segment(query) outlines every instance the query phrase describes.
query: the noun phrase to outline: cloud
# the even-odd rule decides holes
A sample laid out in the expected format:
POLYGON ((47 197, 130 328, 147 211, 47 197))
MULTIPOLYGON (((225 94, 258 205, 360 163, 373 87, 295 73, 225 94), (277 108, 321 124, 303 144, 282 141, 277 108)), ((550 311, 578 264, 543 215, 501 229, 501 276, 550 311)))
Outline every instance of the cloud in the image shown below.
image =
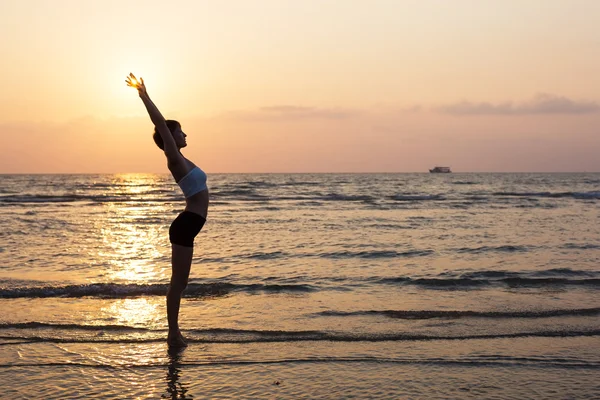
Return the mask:
POLYGON ((600 111, 600 103, 589 101, 575 101, 563 96, 559 96, 550 94, 540 93, 535 96, 532 100, 521 103, 508 102, 497 104, 485 102, 473 103, 475 102, 464 101, 439 107, 436 110, 443 113, 455 115, 517 115, 540 114, 582 114, 595 113, 600 111))
POLYGON ((223 119, 240 120, 273 121, 271 120, 298 120, 321 119, 326 119, 341 120, 355 117, 361 114, 359 111, 350 109, 340 108, 323 108, 287 105, 279 105, 275 106, 262 107, 254 110, 238 111, 231 111, 221 115, 219 118, 223 119))

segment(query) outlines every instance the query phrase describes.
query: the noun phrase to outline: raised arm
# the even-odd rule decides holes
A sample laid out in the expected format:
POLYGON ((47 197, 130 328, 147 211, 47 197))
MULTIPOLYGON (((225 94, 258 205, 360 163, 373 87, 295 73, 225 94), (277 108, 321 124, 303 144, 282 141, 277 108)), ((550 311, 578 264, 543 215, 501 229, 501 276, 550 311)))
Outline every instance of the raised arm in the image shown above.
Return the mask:
POLYGON ((138 82, 136 77, 131 73, 126 79, 127 85, 137 89, 140 97, 144 104, 147 110, 151 120, 162 139, 164 144, 164 150, 167 160, 170 165, 177 164, 183 160, 175 141, 166 123, 164 118, 156 106, 150 98, 147 91, 142 77, 138 82))

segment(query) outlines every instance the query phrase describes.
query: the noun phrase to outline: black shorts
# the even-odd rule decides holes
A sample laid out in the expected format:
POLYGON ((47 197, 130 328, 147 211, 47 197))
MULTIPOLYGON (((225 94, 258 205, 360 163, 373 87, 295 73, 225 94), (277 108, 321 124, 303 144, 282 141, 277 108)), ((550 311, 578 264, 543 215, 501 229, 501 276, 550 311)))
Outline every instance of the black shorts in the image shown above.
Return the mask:
POLYGON ((198 214, 188 211, 182 211, 172 223, 169 230, 170 243, 188 247, 193 247, 193 243, 194 239, 201 230, 206 221, 204 217, 198 214))

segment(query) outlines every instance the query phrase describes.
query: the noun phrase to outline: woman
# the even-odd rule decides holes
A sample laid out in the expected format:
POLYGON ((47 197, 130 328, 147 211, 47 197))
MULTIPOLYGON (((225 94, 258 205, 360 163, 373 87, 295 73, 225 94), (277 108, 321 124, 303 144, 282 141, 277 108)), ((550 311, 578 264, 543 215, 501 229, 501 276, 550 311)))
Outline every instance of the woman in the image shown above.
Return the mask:
POLYGON ((182 155, 181 148, 186 147, 186 134, 182 131, 179 122, 165 119, 148 95, 143 79, 138 80, 131 74, 125 79, 128 86, 136 88, 144 104, 155 127, 153 138, 155 142, 165 153, 168 169, 184 193, 186 204, 185 210, 174 220, 169 229, 169 235, 172 246, 172 272, 170 284, 167 294, 167 313, 169 329, 167 341, 168 345, 174 347, 183 347, 187 345, 179 329, 178 318, 182 292, 186 288, 190 271, 193 253, 193 242, 195 237, 200 231, 206 221, 209 201, 209 195, 206 183, 207 178, 205 173, 189 160, 182 155))

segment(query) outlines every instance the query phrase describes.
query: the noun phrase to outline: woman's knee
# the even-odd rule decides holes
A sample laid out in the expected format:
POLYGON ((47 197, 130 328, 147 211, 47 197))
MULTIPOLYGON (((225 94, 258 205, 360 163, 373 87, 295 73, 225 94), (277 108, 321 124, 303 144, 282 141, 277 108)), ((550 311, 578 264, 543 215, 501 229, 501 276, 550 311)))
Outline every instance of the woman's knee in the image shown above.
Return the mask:
POLYGON ((186 289, 187 285, 187 280, 180 280, 172 279, 168 290, 168 294, 180 294, 186 289))

